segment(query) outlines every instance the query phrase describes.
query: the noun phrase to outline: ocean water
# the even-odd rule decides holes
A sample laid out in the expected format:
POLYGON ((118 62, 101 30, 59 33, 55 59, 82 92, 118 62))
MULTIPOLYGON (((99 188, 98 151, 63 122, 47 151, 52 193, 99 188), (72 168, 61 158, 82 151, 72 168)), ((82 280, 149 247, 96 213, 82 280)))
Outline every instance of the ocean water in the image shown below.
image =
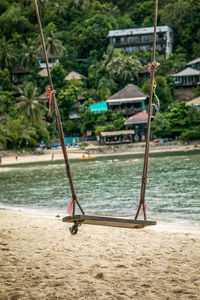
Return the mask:
MULTIPOLYGON (((86 214, 106 215, 115 216, 134 217, 139 202, 141 181, 143 166, 143 158, 140 157, 136 158, 129 156, 124 157, 106 158, 101 158, 93 160, 71 160, 71 167, 75 187, 78 198, 86 214)), ((157 220, 169 222, 189 223, 195 225, 200 225, 200 153, 190 154, 183 153, 175 156, 159 156, 151 157, 149 161, 149 183, 147 186, 146 194, 147 214, 149 220, 157 220)), ((0 168, 0 208, 7 208, 31 210, 43 213, 48 212, 58 214, 66 214, 71 199, 71 195, 64 164, 65 163, 56 161, 48 163, 38 163, 22 165, 9 166, 0 168)))

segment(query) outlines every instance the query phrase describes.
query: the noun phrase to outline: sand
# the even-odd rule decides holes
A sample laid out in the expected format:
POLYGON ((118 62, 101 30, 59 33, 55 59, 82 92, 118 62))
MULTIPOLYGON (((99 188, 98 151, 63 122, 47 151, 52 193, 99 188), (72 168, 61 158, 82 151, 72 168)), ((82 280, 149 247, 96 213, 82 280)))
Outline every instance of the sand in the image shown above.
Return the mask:
MULTIPOLYGON (((116 146, 99 146, 89 145, 87 149, 82 150, 78 148, 71 148, 67 149, 69 159, 80 159, 83 155, 88 158, 88 155, 98 157, 111 156, 122 155, 120 156, 127 155, 133 155, 144 154, 145 144, 143 143, 137 143, 124 145, 123 144, 116 146)), ((44 153, 30 154, 26 152, 19 154, 16 160, 15 153, 9 152, 3 155, 2 159, 2 163, 0 166, 6 165, 26 163, 39 162, 48 162, 52 161, 52 153, 53 155, 54 161, 59 160, 63 160, 63 154, 61 149, 54 150, 45 150, 44 153)), ((199 141, 189 145, 180 142, 162 143, 158 144, 150 143, 150 153, 159 153, 178 152, 182 152, 195 151, 200 150, 200 143, 199 141)))
POLYGON ((63 299, 67 300, 76 299, 80 300, 95 299, 114 299, 162 300, 173 299, 200 299, 200 232, 198 228, 194 229, 168 224, 162 224, 146 229, 139 230, 112 228, 87 225, 81 225, 77 236, 71 236, 68 229, 69 225, 62 222, 60 217, 53 215, 40 215, 36 213, 1 209, 0 214, 0 299, 49 299, 63 299))

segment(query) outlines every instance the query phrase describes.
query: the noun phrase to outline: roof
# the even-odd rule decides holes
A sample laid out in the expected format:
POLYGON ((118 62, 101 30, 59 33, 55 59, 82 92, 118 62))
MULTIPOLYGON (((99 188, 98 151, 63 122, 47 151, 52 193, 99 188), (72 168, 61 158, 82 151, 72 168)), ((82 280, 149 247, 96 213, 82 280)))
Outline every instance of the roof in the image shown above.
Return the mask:
POLYGON ((172 75, 173 76, 196 76, 200 75, 200 71, 196 70, 192 68, 189 67, 176 74, 172 75))
MULTIPOLYGON (((126 120, 124 123, 124 125, 138 124, 142 124, 147 123, 148 119, 148 114, 145 112, 140 112, 132 116, 127 119, 126 120)), ((151 114, 151 118, 154 118, 153 114, 152 116, 151 114)))
POLYGON ((80 80, 84 78, 84 76, 74 71, 70 72, 65 78, 65 80, 69 80, 74 79, 80 80))
MULTIPOLYGON (((110 30, 108 36, 109 37, 126 36, 131 35, 135 35, 146 34, 153 33, 154 31, 154 27, 147 27, 143 28, 133 28, 129 29, 115 30, 110 30)), ((172 31, 172 29, 168 26, 158 26, 156 32, 163 32, 172 31)))
POLYGON ((108 98, 107 103, 122 102, 135 102, 144 101, 148 96, 141 91, 136 85, 132 84, 128 84, 126 87, 121 90, 110 97, 108 98))
POLYGON ((106 101, 102 101, 104 102, 99 102, 95 104, 90 105, 90 111, 95 113, 99 113, 104 112, 108 110, 108 107, 106 101))
POLYGON ((45 69, 47 68, 43 69, 37 73, 42 77, 48 77, 47 69, 45 69))
POLYGON ((107 137, 118 136, 122 135, 133 134, 135 133, 134 130, 123 130, 121 131, 116 131, 102 132, 99 134, 103 137, 107 137))
POLYGON ((200 57, 196 59, 191 61, 187 64, 187 66, 192 65, 198 63, 200 63, 200 57))
POLYGON ((200 105, 200 97, 199 97, 192 99, 192 100, 187 102, 186 105, 200 105))
POLYGON ((11 73, 16 74, 24 74, 29 73, 29 71, 23 67, 19 66, 19 67, 14 68, 11 73))

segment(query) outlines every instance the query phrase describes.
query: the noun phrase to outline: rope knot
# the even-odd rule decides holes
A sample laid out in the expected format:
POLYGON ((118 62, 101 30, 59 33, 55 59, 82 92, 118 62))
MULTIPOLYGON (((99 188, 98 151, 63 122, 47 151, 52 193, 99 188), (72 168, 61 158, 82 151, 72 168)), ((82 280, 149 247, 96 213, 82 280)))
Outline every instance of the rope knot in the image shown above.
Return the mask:
POLYGON ((51 107, 52 99, 52 95, 56 93, 56 92, 53 87, 54 86, 48 86, 44 89, 46 90, 45 94, 49 97, 49 112, 51 115, 51 107))
POLYGON ((160 64, 161 63, 159 63, 155 61, 152 62, 152 63, 148 65, 148 70, 150 73, 154 71, 156 71, 160 64))

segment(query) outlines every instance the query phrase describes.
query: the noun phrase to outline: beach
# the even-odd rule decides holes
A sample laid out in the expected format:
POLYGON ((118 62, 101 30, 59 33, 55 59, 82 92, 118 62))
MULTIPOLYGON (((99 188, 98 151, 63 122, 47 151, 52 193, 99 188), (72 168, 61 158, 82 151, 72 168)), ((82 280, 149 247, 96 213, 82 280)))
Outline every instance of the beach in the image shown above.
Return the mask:
MULTIPOLYGON (((92 157, 90 158, 98 157, 131 155, 140 155, 144 154, 145 147, 145 143, 131 143, 133 144, 103 146, 99 146, 91 144, 88 145, 85 149, 75 148, 72 147, 67 149, 69 159, 79 159, 83 157, 85 158, 92 157)), ((61 149, 56 149, 52 150, 46 150, 33 153, 29 152, 19 152, 16 159, 16 152, 9 152, 3 153, 1 166, 6 165, 19 164, 37 162, 47 162, 59 160, 63 160, 63 154, 61 149)), ((176 141, 178 142, 162 143, 157 144, 152 142, 150 144, 150 154, 154 153, 161 153, 178 152, 200 151, 200 142, 198 141, 189 144, 176 141)))
POLYGON ((140 300, 169 299, 199 299, 200 291, 200 232, 198 227, 191 228, 165 223, 139 230, 85 225, 81 226, 77 235, 71 236, 69 229, 70 225, 62 222, 62 217, 51 214, 41 214, 23 211, 0 209, 0 299, 68 299, 86 300, 91 299, 136 299, 140 300))

